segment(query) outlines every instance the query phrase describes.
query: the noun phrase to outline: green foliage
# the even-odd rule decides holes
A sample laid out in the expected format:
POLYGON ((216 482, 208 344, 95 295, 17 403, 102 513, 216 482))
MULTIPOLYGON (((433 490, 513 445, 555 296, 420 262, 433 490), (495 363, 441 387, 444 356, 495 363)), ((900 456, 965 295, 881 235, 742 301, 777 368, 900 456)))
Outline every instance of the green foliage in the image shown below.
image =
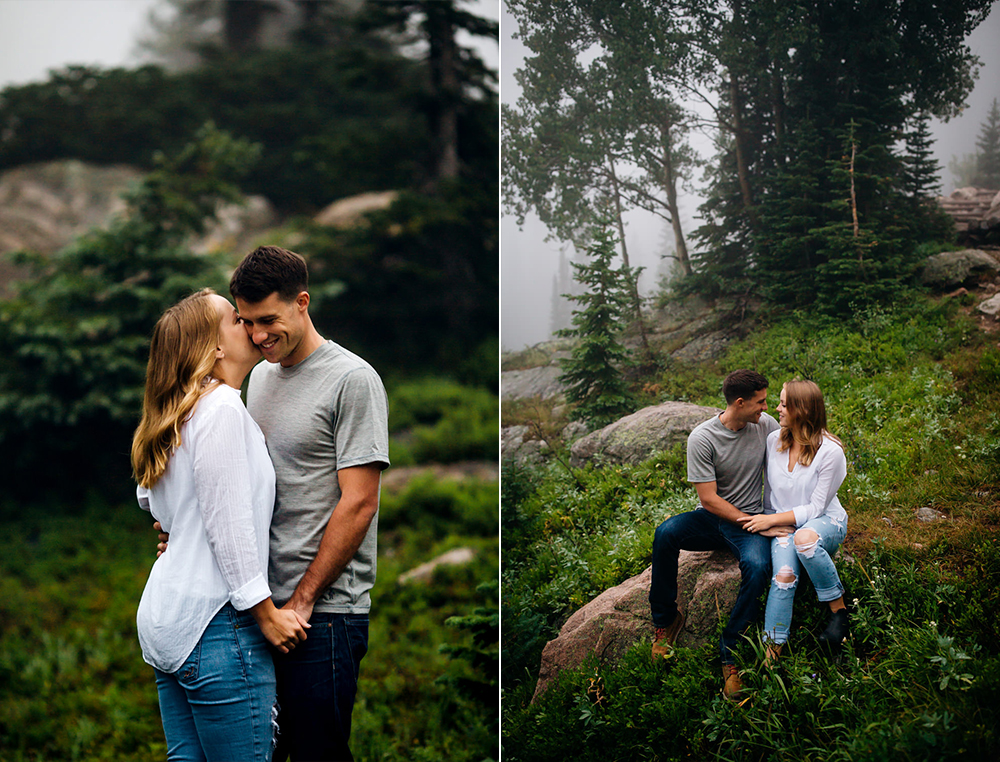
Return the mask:
POLYGON ((327 326, 348 347, 359 347, 358 351, 378 368, 394 368, 411 372, 448 373, 496 390, 496 339, 498 332, 498 232, 495 177, 486 176, 439 187, 436 195, 404 192, 389 209, 367 215, 367 224, 347 229, 311 228, 298 250, 309 259, 312 279, 318 284, 335 279, 346 287, 336 298, 322 300, 312 312, 318 326, 327 326))
MULTIPOLYGON (((1000 596, 994 586, 1000 570, 1000 542, 994 536, 1000 431, 1000 351, 985 343, 956 300, 913 299, 906 307, 858 309, 846 322, 795 312, 768 326, 758 326, 721 359, 720 368, 754 367, 771 379, 772 404, 781 383, 794 377, 812 378, 824 389, 831 430, 843 439, 849 457, 848 477, 839 494, 850 516, 847 541, 837 563, 852 611, 852 637, 842 655, 832 659, 815 640, 827 621, 808 584, 799 588, 793 636, 776 670, 764 668, 762 645, 752 637, 740 657, 749 698, 737 706, 722 699, 715 645, 677 649, 669 663, 655 665, 648 660, 648 642, 638 644, 613 669, 591 663, 563 672, 545 694, 530 705, 542 648, 575 609, 648 565, 653 530, 665 517, 694 507, 694 494, 685 486, 682 447, 637 466, 581 470, 575 480, 558 467, 504 467, 500 526, 505 540, 502 579, 503 758, 512 760, 705 759, 741 760, 991 758, 1000 753, 994 685, 1000 674, 1000 596), (948 514, 949 521, 926 525, 912 517, 925 504, 948 514)), ((677 385, 692 401, 713 404, 723 373, 713 367, 696 366, 677 385)))
POLYGON ((239 199, 238 189, 228 179, 238 177, 252 164, 258 149, 207 125, 198 132, 197 140, 172 157, 157 155, 157 168, 125 197, 129 210, 106 230, 94 230, 49 258, 21 253, 14 260, 30 266, 31 274, 16 285, 16 295, 0 302, 0 349, 7 359, 0 370, 0 453, 6 463, 23 477, 10 487, 13 494, 38 494, 54 488, 65 494, 95 488, 121 491, 128 482, 128 455, 131 435, 141 409, 149 336, 162 311, 194 290, 210 285, 225 294, 224 264, 214 257, 194 254, 185 246, 188 236, 202 231, 219 202, 239 199), (58 464, 60 479, 50 479, 54 464, 58 464))
POLYGON ((594 240, 587 252, 592 260, 587 264, 573 263, 575 278, 586 290, 580 295, 566 295, 568 299, 581 305, 581 309, 573 311, 572 327, 558 332, 560 336, 576 338, 570 358, 562 360, 559 380, 564 384, 567 400, 578 404, 574 416, 602 427, 631 410, 632 399, 622 374, 630 363, 629 351, 619 341, 620 327, 630 307, 633 279, 638 276, 625 266, 612 270, 611 263, 615 255, 613 238, 604 227, 594 230, 594 240))
POLYGON ((981 131, 976 143, 977 155, 975 184, 984 188, 1000 188, 1000 105, 995 97, 986 120, 981 126, 981 131))
POLYGON ((498 456, 497 432, 498 416, 498 401, 496 396, 485 389, 464 387, 454 382, 441 379, 427 379, 390 385, 390 427, 392 460, 394 465, 403 466, 419 462, 449 463, 465 460, 495 461, 498 456))
MULTIPOLYGON (((84 506, 62 505, 61 510, 8 501, 0 534, 0 744, 5 762, 30 762, 46 759, 154 761, 166 756, 153 671, 143 662, 135 632, 135 612, 156 551, 150 516, 133 504, 111 508, 101 499, 91 499, 84 506)), ((497 577, 496 483, 470 481, 461 483, 427 479, 402 492, 383 494, 377 581, 372 596, 369 650, 363 662, 352 730, 352 748, 357 759, 395 761, 448 759, 473 762, 496 757, 498 707, 496 703, 496 609, 490 589, 497 577), (469 565, 440 567, 427 582, 400 583, 400 574, 454 547, 470 547, 476 555, 469 565), (423 511, 419 496, 431 494, 449 505, 449 515, 440 519, 423 511)))

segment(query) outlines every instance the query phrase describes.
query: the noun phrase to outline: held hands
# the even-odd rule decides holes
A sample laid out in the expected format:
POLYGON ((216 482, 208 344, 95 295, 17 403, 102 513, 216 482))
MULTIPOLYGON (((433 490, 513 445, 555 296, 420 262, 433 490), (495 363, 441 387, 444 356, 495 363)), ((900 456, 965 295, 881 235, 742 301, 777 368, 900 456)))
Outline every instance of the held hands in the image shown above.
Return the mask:
POLYGON ((769 537, 777 537, 786 536, 790 534, 794 531, 794 527, 787 525, 778 523, 777 518, 777 514, 755 514, 741 517, 736 520, 741 526, 749 532, 759 534, 769 537))
POLYGON ((257 621, 264 636, 280 653, 287 653, 308 637, 305 630, 311 627, 296 611, 283 608, 277 609, 269 597, 250 609, 257 621))

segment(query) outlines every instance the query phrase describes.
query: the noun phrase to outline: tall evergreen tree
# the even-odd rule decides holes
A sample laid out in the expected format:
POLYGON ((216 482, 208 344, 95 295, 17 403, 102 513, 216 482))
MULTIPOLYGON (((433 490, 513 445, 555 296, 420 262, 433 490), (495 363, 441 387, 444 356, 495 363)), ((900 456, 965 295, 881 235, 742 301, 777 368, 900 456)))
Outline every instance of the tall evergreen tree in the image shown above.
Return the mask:
POLYGON ((577 339, 570 358, 563 360, 560 381, 565 384, 567 400, 578 404, 573 415, 601 427, 632 411, 632 400, 624 375, 630 363, 630 352, 619 340, 630 309, 635 273, 625 266, 615 269, 611 265, 615 255, 615 241, 605 226, 594 229, 591 245, 587 249, 590 262, 583 264, 572 263, 576 279, 586 290, 581 294, 567 296, 581 307, 573 312, 571 328, 560 331, 559 335, 577 339))
POLYGON ((976 143, 977 151, 977 171, 975 184, 980 187, 990 189, 1000 189, 1000 109, 997 99, 994 99, 986 120, 981 126, 981 131, 976 143))

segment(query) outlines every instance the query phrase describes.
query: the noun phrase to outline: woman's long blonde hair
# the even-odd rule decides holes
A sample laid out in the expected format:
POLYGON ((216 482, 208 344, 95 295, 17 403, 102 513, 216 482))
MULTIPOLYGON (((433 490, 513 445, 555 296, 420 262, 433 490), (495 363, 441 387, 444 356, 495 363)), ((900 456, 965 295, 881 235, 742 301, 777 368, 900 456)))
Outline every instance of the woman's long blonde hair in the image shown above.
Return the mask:
POLYGON ((133 437, 131 456, 134 478, 143 487, 152 488, 164 473, 172 453, 181 443, 181 428, 208 387, 205 383, 213 371, 219 339, 219 315, 210 297, 216 292, 206 288, 187 297, 166 311, 157 322, 152 335, 146 378, 142 417, 133 437))
POLYGON ((785 452, 795 443, 803 447, 797 461, 801 464, 807 466, 811 464, 825 437, 829 438, 843 448, 842 442, 827 430, 827 419, 824 400, 818 385, 812 381, 795 379, 784 384, 786 414, 789 425, 780 429, 778 448, 778 452, 785 452))

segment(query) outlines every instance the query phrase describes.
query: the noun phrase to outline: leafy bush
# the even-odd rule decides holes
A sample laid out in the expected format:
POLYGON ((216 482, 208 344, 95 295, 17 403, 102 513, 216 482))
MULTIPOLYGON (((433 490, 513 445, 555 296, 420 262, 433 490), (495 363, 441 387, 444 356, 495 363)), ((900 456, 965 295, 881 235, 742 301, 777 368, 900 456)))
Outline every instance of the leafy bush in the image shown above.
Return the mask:
POLYGON ((454 382, 441 379, 426 379, 390 385, 390 433, 393 437, 391 451, 393 463, 400 466, 421 462, 449 463, 464 460, 480 460, 495 461, 498 453, 497 425, 498 421, 498 400, 494 394, 482 388, 464 387, 454 382))

